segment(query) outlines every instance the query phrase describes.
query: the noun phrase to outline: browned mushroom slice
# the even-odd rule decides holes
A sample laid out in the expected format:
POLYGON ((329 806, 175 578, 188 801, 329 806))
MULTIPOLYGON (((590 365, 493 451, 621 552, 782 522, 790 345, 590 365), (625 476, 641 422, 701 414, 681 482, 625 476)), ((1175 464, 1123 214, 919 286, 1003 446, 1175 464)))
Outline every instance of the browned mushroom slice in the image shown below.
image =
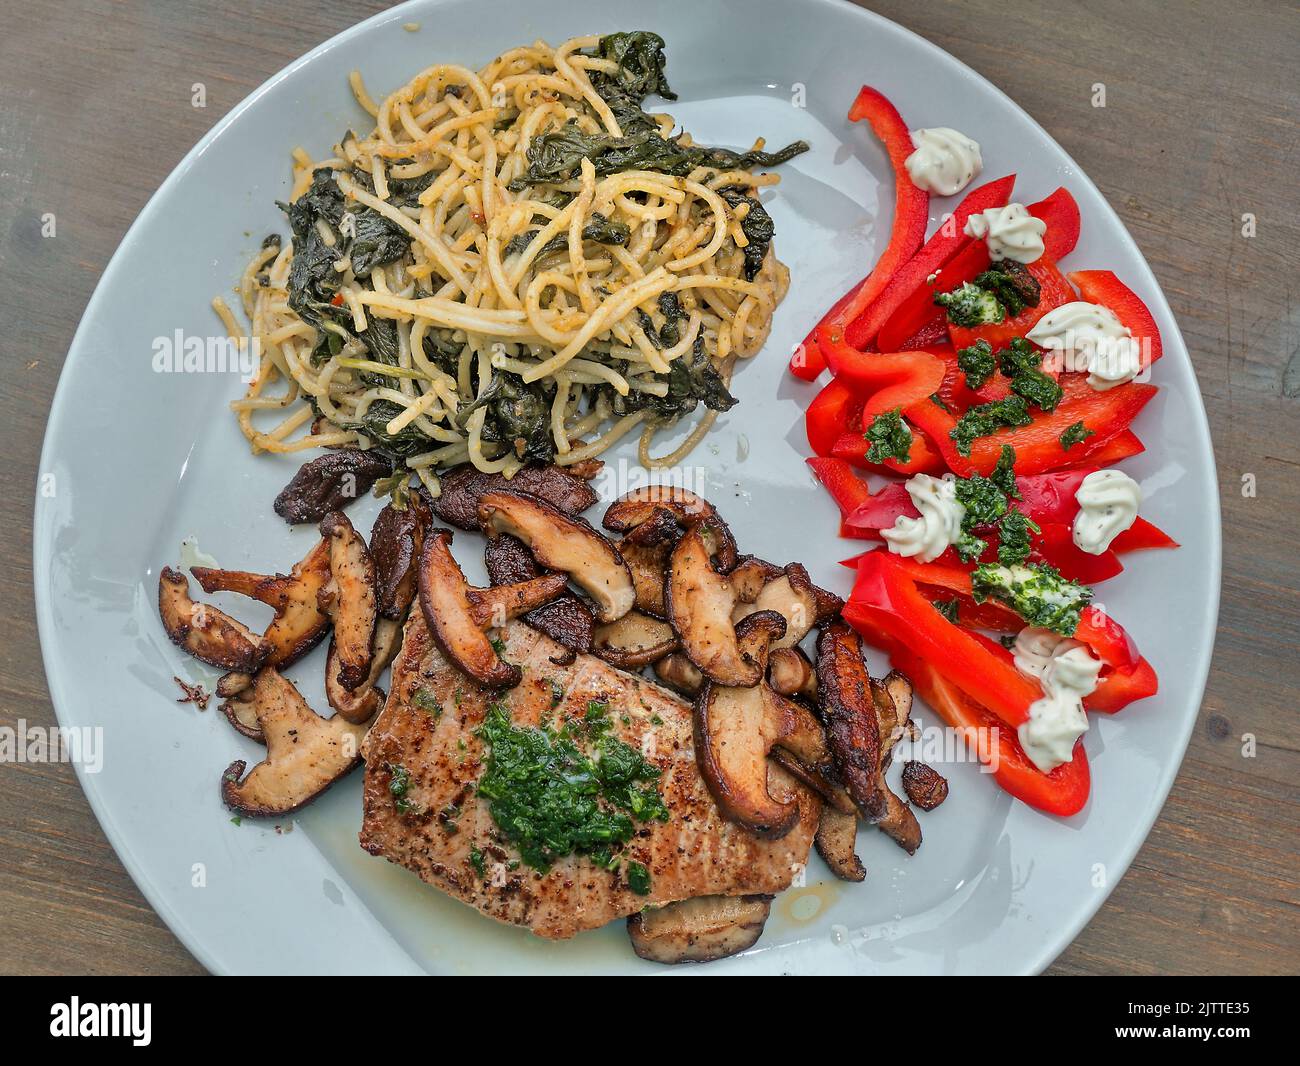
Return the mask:
POLYGON ((761 611, 776 611, 784 617, 787 623, 785 635, 773 643, 774 648, 788 648, 798 644, 814 625, 817 609, 814 587, 804 567, 796 562, 788 565, 780 575, 764 583, 753 600, 739 603, 733 610, 733 621, 737 622, 753 613, 761 611))
POLYGON ((654 664, 654 670, 657 677, 668 686, 686 695, 695 696, 703 685, 705 680, 704 676, 684 654, 678 652, 667 655, 654 664))
POLYGON ((305 463, 274 500, 274 511, 291 524, 318 522, 330 512, 343 508, 368 492, 377 479, 392 472, 391 461, 375 452, 356 449, 340 449, 331 451, 305 463))
MULTIPOLYGON (((557 664, 565 665, 574 661, 576 654, 591 652, 595 622, 590 607, 580 598, 571 594, 565 594, 525 614, 524 622, 546 635, 566 649, 566 655, 553 657, 557 664)), ((513 536, 501 535, 487 541, 485 552, 485 566, 493 586, 516 584, 541 575, 541 569, 525 544, 513 536)))
POLYGON ((618 548, 632 575, 636 596, 636 608, 644 613, 661 619, 666 617, 665 596, 669 560, 672 550, 682 533, 682 528, 672 513, 666 510, 657 510, 647 521, 635 527, 619 541, 618 548))
POLYGON ((910 807, 888 787, 884 774, 892 762, 892 751, 898 740, 907 734, 910 725, 911 685, 901 674, 894 672, 883 681, 871 681, 872 693, 881 745, 880 767, 877 777, 877 787, 885 805, 884 815, 877 820, 878 827, 910 854, 914 853, 920 845, 922 837, 920 825, 910 807))
POLYGON ((819 707, 839 776, 865 818, 874 823, 886 816, 887 802, 880 784, 881 745, 878 720, 871 682, 863 656, 860 637, 846 622, 838 620, 821 630, 817 644, 817 678, 819 707))
POLYGON ((321 595, 330 581, 330 544, 323 538, 293 567, 288 575, 262 575, 193 566, 192 572, 206 592, 230 591, 249 596, 273 608, 275 616, 264 632, 263 639, 271 648, 265 664, 280 668, 291 664, 316 645, 329 628, 329 618, 320 605, 321 595))
POLYGON ((287 814, 309 802, 360 762, 360 745, 368 727, 349 722, 337 715, 329 719, 320 718, 305 702, 295 687, 271 667, 258 672, 253 684, 251 702, 267 746, 266 758, 244 776, 246 764, 242 759, 232 763, 222 776, 222 797, 230 809, 249 816, 271 816, 287 814))
POLYGON ((162 567, 159 580, 159 609, 162 622, 170 638, 175 644, 202 661, 223 669, 245 672, 255 671, 268 655, 270 648, 257 634, 215 607, 191 600, 188 591, 188 578, 169 567, 162 567))
POLYGON ((338 681, 340 665, 337 656, 337 642, 331 641, 325 672, 325 693, 330 706, 347 721, 358 723, 369 721, 382 704, 385 697, 384 691, 378 687, 378 681, 400 648, 403 621, 380 617, 376 624, 370 670, 365 682, 350 691, 338 681))
POLYGON ((596 494, 586 480, 567 470, 552 465, 532 464, 524 466, 509 480, 500 474, 484 473, 466 464, 455 468, 441 478, 441 495, 433 503, 433 511, 440 520, 463 530, 472 531, 479 529, 478 508, 484 494, 491 491, 524 492, 544 500, 565 514, 575 516, 591 507, 597 500, 596 494))
POLYGON ((844 787, 837 781, 834 763, 824 729, 813 713, 802 704, 788 699, 765 686, 768 718, 764 733, 773 738, 774 747, 770 750, 770 757, 795 777, 821 796, 829 805, 842 812, 854 812, 856 808, 844 787))
POLYGON ((753 604, 767 583, 781 576, 784 571, 779 567, 753 556, 747 556, 739 561, 728 573, 728 577, 735 591, 737 600, 743 604, 753 604))
POLYGON ((823 626, 838 616, 844 607, 844 602, 842 598, 814 584, 812 587, 816 605, 814 623, 818 626, 823 626))
POLYGON ((702 896, 644 910, 627 918, 628 931, 634 951, 642 959, 667 964, 712 961, 734 955, 751 947, 761 935, 770 910, 770 896, 702 896))
POLYGON ((622 669, 636 669, 655 663, 669 654, 677 647, 677 637, 669 624, 632 610, 616 622, 597 627, 594 634, 593 651, 597 656, 622 669))
POLYGON ((502 627, 510 620, 529 613, 561 596, 567 588, 567 579, 564 574, 553 573, 520 582, 483 589, 471 588, 468 594, 472 615, 479 627, 485 629, 502 627))
POLYGON ((476 622, 469 598, 469 587, 459 566, 450 552, 452 533, 445 529, 433 529, 426 533, 422 550, 418 584, 419 604, 430 633, 448 658, 472 678, 489 687, 505 688, 517 685, 521 679, 520 667, 502 661, 490 640, 476 622))
POLYGON ((700 522, 707 522, 715 528, 718 538, 717 554, 720 567, 726 572, 736 565, 738 556, 734 539, 728 527, 708 501, 687 489, 661 485, 649 485, 626 494, 608 507, 603 520, 604 527, 609 530, 624 533, 647 522, 660 511, 668 511, 682 526, 690 526, 700 522))
POLYGON ((767 755, 783 725, 774 722, 766 685, 757 684, 744 688, 728 687, 706 682, 696 698, 694 709, 696 754, 701 774, 724 816, 756 835, 776 839, 788 832, 799 819, 798 801, 779 801, 769 794, 767 755))
POLYGON ((424 530, 428 523, 428 512, 419 493, 410 495, 406 506, 399 510, 390 503, 380 511, 372 527, 369 546, 376 572, 376 606, 380 616, 391 619, 403 619, 416 594, 418 565, 424 530))
POLYGON ((777 634, 769 619, 781 617, 774 612, 764 611, 749 615, 738 624, 733 621, 736 593, 727 577, 715 568, 713 558, 717 542, 714 529, 704 523, 690 528, 679 541, 671 556, 666 603, 670 623, 677 634, 683 650, 695 666, 716 683, 732 687, 746 687, 758 684, 765 672, 768 646, 784 635, 784 619, 777 634), (755 623, 756 618, 770 621, 755 623))
POLYGON ((816 849, 836 877, 850 882, 862 882, 866 876, 866 871, 855 851, 858 819, 855 813, 842 813, 828 806, 823 808, 814 840, 816 849))
POLYGON ((943 803, 948 795, 949 787, 945 778, 931 766, 917 761, 908 761, 903 767, 902 782, 905 793, 912 804, 927 812, 933 810, 943 803))
POLYGON ((597 620, 603 623, 613 622, 631 610, 635 601, 635 591, 629 569, 614 545, 583 520, 570 517, 542 499, 523 493, 493 491, 482 494, 478 513, 481 526, 488 537, 509 534, 524 542, 542 567, 564 573, 589 596, 593 603, 597 620))
POLYGON ((329 513, 320 523, 320 532, 329 545, 331 584, 322 594, 326 601, 323 605, 332 616, 334 625, 334 641, 338 664, 337 680, 345 689, 352 690, 360 686, 369 674, 376 617, 375 568, 367 546, 345 515, 338 511, 329 513))
POLYGON ((798 647, 778 647, 769 652, 768 681, 773 691, 785 696, 799 696, 812 701, 816 701, 816 675, 812 664, 807 657, 798 647))
POLYGON ((258 720, 254 694, 254 678, 250 675, 238 675, 247 678, 248 684, 236 694, 225 700, 220 707, 222 714, 234 729, 244 736, 260 743, 265 743, 265 738, 258 720))

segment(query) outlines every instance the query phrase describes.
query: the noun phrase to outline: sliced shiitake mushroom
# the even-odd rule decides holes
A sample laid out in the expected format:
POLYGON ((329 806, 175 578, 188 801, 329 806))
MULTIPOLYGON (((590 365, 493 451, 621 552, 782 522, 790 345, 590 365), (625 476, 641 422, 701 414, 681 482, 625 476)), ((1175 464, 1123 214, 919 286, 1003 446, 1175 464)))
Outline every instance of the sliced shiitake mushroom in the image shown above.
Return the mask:
MULTIPOLYGON (((573 662, 577 654, 591 652, 595 624, 591 609, 584 600, 573 594, 566 593, 524 615, 524 621, 562 646, 565 652, 552 657, 557 664, 564 665, 573 662)), ((513 584, 540 576, 542 571, 526 545, 515 537, 503 534, 487 541, 484 558, 487 571, 493 586, 513 584)))
POLYGON ((483 532, 490 537, 508 533, 523 541, 543 567, 564 573, 589 596, 594 605, 596 619, 604 624, 615 621, 631 610, 635 601, 635 591, 628 568, 615 546, 583 520, 570 517, 542 499, 524 493, 493 491, 481 495, 478 513, 483 532))
POLYGON ((342 512, 336 511, 325 516, 319 527, 322 536, 329 545, 331 582, 321 593, 321 606, 332 616, 334 625, 334 646, 338 667, 337 682, 349 691, 358 688, 369 674, 377 609, 375 590, 376 577, 374 564, 365 541, 342 512))
POLYGON ((769 651, 768 682, 774 691, 785 696, 798 696, 812 701, 816 701, 816 676, 814 667, 802 650, 796 647, 779 647, 769 651))
POLYGON ((565 514, 575 516, 591 507, 597 501, 597 495, 585 478, 566 469, 547 464, 530 464, 523 467, 509 479, 498 473, 485 473, 466 463, 442 475, 440 496, 432 503, 433 511, 441 521, 469 532, 479 529, 478 508, 484 494, 491 491, 524 492, 544 500, 565 514))
POLYGON ((508 585, 495 586, 485 589, 470 588, 468 595, 472 616, 480 629, 501 628, 510 620, 529 613, 553 601, 564 593, 567 587, 567 576, 557 573, 549 574, 508 585))
POLYGON ((271 647, 265 664, 281 668, 293 663, 317 644, 329 628, 329 617, 319 602, 330 580, 330 543, 322 538, 287 574, 264 575, 194 566, 191 571, 206 592, 231 591, 253 598, 273 608, 275 615, 263 634, 263 640, 271 647))
POLYGON ((880 730, 871 682, 864 659, 860 637, 845 621, 837 620, 822 629, 817 642, 817 668, 818 704, 838 773, 864 817, 873 823, 881 820, 887 814, 887 801, 880 784, 881 752, 880 730))
POLYGON ((263 744, 265 739, 258 717, 254 695, 254 679, 252 675, 240 674, 236 676, 246 679, 247 684, 236 693, 227 698, 220 706, 222 714, 234 729, 242 735, 263 744))
POLYGON ((677 647, 677 639, 671 625, 634 610, 615 622, 597 627, 594 634, 593 651, 597 656, 622 669, 638 669, 656 662, 668 655, 677 647))
POLYGON ((858 817, 853 811, 843 813, 829 806, 824 806, 814 840, 816 849, 836 877, 846 881, 861 882, 866 878, 866 870, 855 852, 858 817))
POLYGON ((634 951, 641 959, 668 964, 712 961, 734 955, 751 947, 761 935, 770 910, 771 896, 702 896, 646 909, 627 918, 628 931, 634 951))
POLYGON ((742 688, 722 686, 706 680, 694 703, 695 747, 700 773, 724 816, 753 833, 773 840, 789 832, 799 819, 799 802, 775 800, 769 793, 767 754, 788 726, 782 719, 782 707, 773 704, 771 692, 764 683, 742 688))
POLYGON ((329 719, 321 718, 307 705, 295 687, 273 668, 263 667, 255 677, 250 701, 267 746, 266 758, 244 776, 246 764, 242 759, 232 763, 222 776, 222 798, 231 809, 248 816, 275 816, 289 813, 309 802, 360 762, 359 748, 367 726, 351 723, 337 715, 329 719))
POLYGON ((903 766, 902 783, 906 794, 910 802, 924 811, 932 811, 944 802, 948 795, 949 787, 945 778, 931 766, 918 761, 909 761, 903 766))
POLYGON ((385 506, 377 516, 371 530, 369 547, 375 568, 376 607, 380 616, 391 619, 404 618, 416 594, 418 578, 418 565, 424 530, 429 522, 427 508, 419 493, 409 495, 405 506, 400 509, 391 504, 385 506))
POLYGON ((684 654, 675 651, 654 663, 655 674, 662 682, 678 692, 694 697, 703 685, 705 680, 704 676, 684 654))
POLYGON ((647 521, 631 529, 618 543, 619 550, 632 575, 636 596, 636 608, 644 613, 661 619, 666 617, 665 597, 668 565, 672 549, 682 534, 682 528, 671 511, 655 510, 647 521))
POLYGON ((460 568, 450 551, 452 532, 446 529, 433 529, 426 532, 422 549, 418 586, 419 604, 429 631, 443 652, 468 675, 488 687, 507 688, 518 684, 522 676, 519 667, 502 660, 486 634, 479 626, 469 596, 470 589, 460 568))
POLYGON ((174 643, 200 660, 214 666, 232 671, 253 672, 267 657, 272 648, 262 638, 234 619, 212 606, 195 602, 189 597, 187 577, 169 567, 162 567, 159 580, 159 611, 165 629, 174 643))
POLYGON ((776 738, 771 755, 793 775, 820 794, 829 805, 843 812, 855 811, 854 803, 837 779, 833 756, 823 726, 806 706, 772 691, 768 697, 772 719, 767 732, 776 738))
POLYGON ((910 807, 888 787, 885 776, 892 760, 892 751, 898 740, 907 734, 910 724, 910 711, 912 700, 911 685, 904 676, 894 671, 882 681, 872 681, 872 691, 881 742, 881 754, 877 785, 885 804, 885 814, 877 821, 878 827, 912 855, 921 843, 922 835, 919 823, 910 807))
MULTIPOLYGON (((738 588, 737 594, 742 601, 733 608, 732 618, 735 623, 755 612, 769 610, 778 612, 787 620, 785 635, 772 645, 776 648, 788 648, 798 644, 811 629, 817 616, 817 607, 814 587, 804 567, 797 563, 792 563, 776 576, 765 582, 752 600, 746 600, 738 588)), ((733 588, 735 574, 733 570, 733 588)))
POLYGON ((785 621, 774 611, 759 611, 737 622, 732 621, 737 597, 730 580, 713 565, 717 541, 714 528, 704 522, 688 528, 671 555, 666 603, 670 623, 690 661, 716 684, 732 687, 748 687, 758 684, 765 674, 768 648, 784 635, 785 621), (780 633, 771 624, 772 617, 781 619, 780 633), (759 624, 756 619, 769 619, 759 624))
POLYGON ((368 492, 377 479, 392 472, 391 461, 376 452, 349 448, 333 450, 305 463, 274 500, 274 511, 291 524, 318 522, 330 512, 343 508, 368 492))
POLYGON ((706 521, 716 529, 718 541, 717 554, 720 567, 727 572, 738 562, 735 542, 729 529, 708 501, 694 493, 682 488, 662 485, 648 485, 628 493, 610 505, 603 519, 603 526, 610 531, 625 533, 648 521, 659 511, 668 511, 682 527, 706 521))
POLYGON ((384 691, 378 687, 378 681, 395 656, 401 645, 403 621, 380 617, 376 624, 373 645, 373 653, 369 673, 364 682, 350 691, 339 682, 340 664, 337 657, 337 643, 331 640, 325 673, 325 693, 330 706, 347 721, 358 723, 369 721, 382 704, 385 697, 384 691))

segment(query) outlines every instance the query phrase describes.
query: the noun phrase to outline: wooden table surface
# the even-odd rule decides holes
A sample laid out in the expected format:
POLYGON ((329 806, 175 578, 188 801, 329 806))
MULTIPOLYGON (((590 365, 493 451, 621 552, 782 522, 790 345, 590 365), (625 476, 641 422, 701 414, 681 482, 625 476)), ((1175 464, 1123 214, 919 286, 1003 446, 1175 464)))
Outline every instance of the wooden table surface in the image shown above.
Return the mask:
MULTIPOLYGON (((1300 511, 1299 352, 1300 206, 1297 202, 1300 16, 1284 3, 1128 0, 914 2, 886 0, 867 4, 963 59, 1025 107, 1087 170, 1130 228, 1165 289, 1193 357, 1214 435, 1224 521, 1224 594, 1211 679, 1187 756, 1164 811, 1132 867, 1098 915, 1053 965, 1051 973, 1279 973, 1300 971, 1298 906, 1300 618, 1294 525, 1300 511), (1106 85, 1106 108, 1091 106, 1095 83, 1106 85), (1254 757, 1242 755, 1245 734, 1255 737, 1254 757)), ((386 5, 368 0, 228 0, 224 3, 66 0, 57 7, 0 0, 0 320, 3 324, 3 387, 0 391, 0 488, 5 514, 0 583, 5 610, 0 651, 0 725, 53 723, 35 629, 31 584, 32 498, 47 411, 72 333, 110 255, 146 200, 194 142, 261 81, 318 43, 386 5), (194 82, 207 85, 207 108, 190 106, 194 82), (41 215, 57 217, 57 239, 42 239, 41 215)), ((201 973, 202 969, 148 906, 107 843, 68 765, 4 764, 0 770, 0 970, 7 973, 201 973)))

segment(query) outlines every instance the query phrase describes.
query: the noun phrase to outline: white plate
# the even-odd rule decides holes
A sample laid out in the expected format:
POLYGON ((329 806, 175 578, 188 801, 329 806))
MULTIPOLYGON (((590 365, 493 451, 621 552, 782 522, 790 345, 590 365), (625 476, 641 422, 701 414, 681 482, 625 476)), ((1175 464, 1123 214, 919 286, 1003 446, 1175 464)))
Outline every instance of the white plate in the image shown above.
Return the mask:
MULTIPOLYGON (((894 194, 884 155, 865 129, 843 118, 861 82, 881 87, 914 126, 954 125, 982 142, 987 178, 1016 170, 1018 198, 1031 202, 1065 183, 1083 210, 1083 239, 1066 266, 1112 268, 1146 300, 1159 322, 1167 354, 1154 375, 1162 390, 1136 424, 1150 451, 1124 464, 1146 489, 1145 514, 1181 541, 1182 550, 1144 555, 1100 596, 1135 636, 1161 676, 1161 695, 1112 718, 1096 715, 1086 742, 1093 773, 1093 800, 1079 817, 1057 821, 1013 802, 969 765, 947 766, 953 796, 924 820, 925 846, 910 860, 882 835, 863 831, 858 847, 871 873, 863 885, 836 883, 815 858, 806 886, 782 896, 755 951, 708 967, 708 972, 1020 972, 1040 970, 1077 934, 1125 871, 1157 815, 1180 762, 1204 687, 1216 618, 1220 567, 1219 514, 1207 424, 1187 354, 1167 305, 1134 243, 1088 179, 1043 130, 996 89, 936 47, 884 20, 840 2, 775 0, 643 4, 629 0, 573 0, 543 8, 527 0, 494 0, 489 19, 474 0, 424 0, 384 13, 330 40, 274 77, 204 136, 144 209, 107 269, 77 332, 53 406, 42 463, 55 491, 37 500, 34 577, 46 672, 61 724, 104 728, 104 767, 81 781, 110 840, 151 903, 206 967, 219 972, 570 972, 655 970, 632 955, 620 924, 555 945, 495 924, 358 847, 360 774, 352 776, 280 832, 248 820, 236 828, 218 800, 219 773, 234 758, 258 755, 213 712, 176 704, 172 676, 216 678, 170 646, 155 615, 156 572, 191 534, 226 567, 287 568, 315 535, 277 520, 269 504, 297 465, 289 460, 251 457, 225 406, 242 388, 232 376, 153 373, 153 338, 219 333, 208 302, 229 290, 263 233, 287 229, 272 201, 288 192, 288 150, 298 144, 322 155, 347 127, 364 125, 345 80, 359 66, 373 92, 386 92, 436 60, 478 66, 507 45, 629 28, 655 29, 668 40, 669 78, 682 100, 665 108, 702 141, 746 146, 759 133, 775 145, 803 136, 814 149, 787 166, 769 204, 793 283, 766 350, 735 378, 740 405, 722 419, 696 459, 746 551, 808 562, 816 580, 846 592, 851 574, 835 565, 858 546, 835 538, 836 507, 807 474, 801 411, 815 391, 784 374, 787 353, 826 305, 882 250, 894 194)), ((290 671, 319 707, 322 650, 290 671)), ((462 534, 458 555, 472 566, 476 538, 462 534)), ((246 602, 226 605, 255 624, 246 602)))

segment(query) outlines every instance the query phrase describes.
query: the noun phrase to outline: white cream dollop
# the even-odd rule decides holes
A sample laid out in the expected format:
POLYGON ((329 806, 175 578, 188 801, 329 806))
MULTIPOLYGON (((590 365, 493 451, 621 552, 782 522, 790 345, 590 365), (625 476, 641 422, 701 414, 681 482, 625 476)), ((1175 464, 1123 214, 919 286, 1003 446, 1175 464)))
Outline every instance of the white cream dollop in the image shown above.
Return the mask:
POLYGON ((957 500, 955 475, 948 474, 938 478, 918 473, 907 481, 905 487, 913 503, 920 513, 919 517, 900 516, 891 527, 880 531, 891 552, 906 557, 916 557, 922 562, 933 561, 960 538, 962 521, 965 516, 965 507, 957 500))
POLYGON ((906 158, 905 165, 912 183, 918 187, 940 196, 951 196, 963 190, 982 169, 982 159, 979 144, 955 129, 941 127, 913 130, 910 135, 916 149, 906 158))
POLYGON ((1027 334, 1028 339, 1039 346, 1062 355, 1064 371, 1086 370, 1089 374, 1088 383, 1094 390, 1104 391, 1135 378, 1142 367, 1140 346, 1131 333, 1107 307, 1082 301, 1074 301, 1057 307, 1042 317, 1027 334))
POLYGON ((963 231, 966 235, 985 241, 992 260, 1010 259, 1023 264, 1035 263, 1045 252, 1044 236, 1047 227, 1045 222, 1029 214, 1024 204, 1012 203, 1002 207, 990 208, 969 217, 963 231))
POLYGON ((1083 698, 1095 690, 1102 664, 1083 643, 1040 628, 1028 627, 1017 635, 1013 651, 1014 664, 1021 673, 1039 681, 1045 696, 1031 704, 1027 721, 1018 727, 1018 737, 1027 757, 1044 773, 1072 760, 1076 741, 1088 728, 1087 716, 1082 704, 1083 698))
POLYGON ((1142 500, 1141 486, 1132 478, 1119 469, 1109 468, 1091 472, 1084 478, 1074 496, 1080 507, 1073 520, 1072 537, 1074 544, 1085 553, 1099 555, 1107 551, 1116 536, 1132 527, 1136 519, 1142 500))

